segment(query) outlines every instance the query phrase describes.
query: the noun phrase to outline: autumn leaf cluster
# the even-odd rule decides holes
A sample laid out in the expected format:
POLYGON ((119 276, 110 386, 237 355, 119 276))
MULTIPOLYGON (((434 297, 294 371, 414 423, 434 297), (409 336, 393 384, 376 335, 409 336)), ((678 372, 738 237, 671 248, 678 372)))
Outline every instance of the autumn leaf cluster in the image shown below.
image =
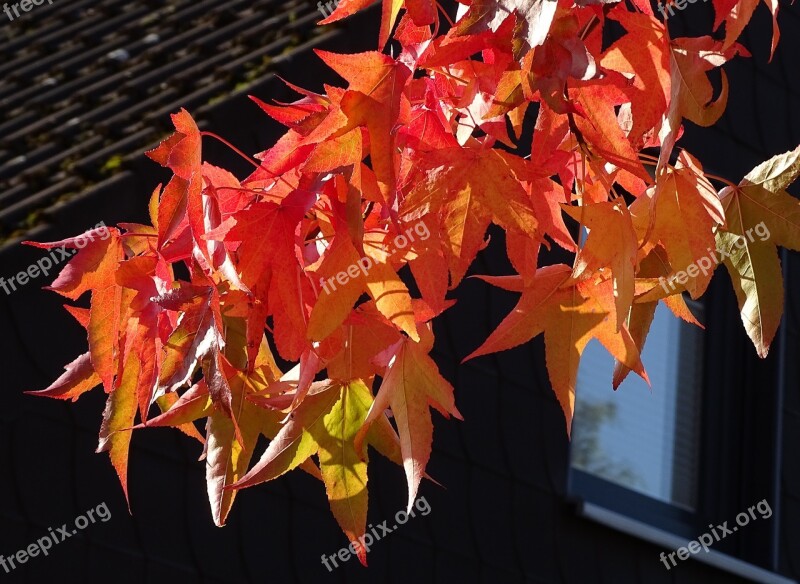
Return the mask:
MULTIPOLYGON (((697 298, 707 289, 713 270, 691 277, 669 290, 658 283, 723 248, 746 330, 760 355, 765 356, 781 318, 783 286, 776 245, 800 250, 800 205, 785 190, 800 172, 800 147, 754 168, 738 185, 706 173, 698 159, 677 146, 685 123, 712 126, 725 109, 729 87, 722 65, 735 56, 749 56, 737 40, 758 2, 754 0, 714 0, 715 30, 697 38, 674 38, 646 1, 478 0, 462 4, 453 23, 433 0, 383 0, 379 45, 390 49, 349 55, 318 51, 318 56, 346 82, 345 88, 325 85, 321 94, 291 86, 301 98, 286 105, 254 100, 267 115, 288 128, 276 143, 255 157, 253 173, 243 179, 203 161, 201 141, 215 137, 199 130, 188 111, 173 114, 175 132, 147 155, 172 172, 171 180, 151 194, 150 225, 122 224, 78 251, 50 288, 73 302, 90 295, 90 303, 66 308, 87 331, 88 347, 41 396, 72 400, 99 385, 107 395, 98 450, 108 452, 127 495, 127 465, 132 429, 173 426, 202 442, 213 521, 224 524, 238 489, 268 481, 298 467, 323 483, 335 518, 352 543, 366 531, 369 447, 405 468, 410 509, 432 452, 432 410, 460 419, 452 388, 429 355, 435 340, 430 322, 453 304, 447 294, 459 285, 486 241, 490 224, 501 227, 514 276, 482 277, 490 284, 521 294, 517 306, 469 357, 505 350, 544 334, 548 374, 570 430, 580 353, 595 337, 615 357, 614 388, 632 371, 647 380, 641 354, 657 304, 662 301, 677 317, 695 323, 682 294, 697 298), (540 264, 540 247, 558 246, 575 259, 571 264, 540 264), (746 231, 763 222, 770 239, 745 238, 746 231), (254 452, 261 435, 270 440, 265 452, 254 452), (283 372, 274 355, 295 366, 283 372), (610 42, 609 25, 620 32, 610 42)), ((372 0, 343 0, 326 22, 334 22, 370 4, 372 0)), ((75 238, 37 246, 78 248, 75 238)), ((766 2, 776 19, 778 3, 766 2)))

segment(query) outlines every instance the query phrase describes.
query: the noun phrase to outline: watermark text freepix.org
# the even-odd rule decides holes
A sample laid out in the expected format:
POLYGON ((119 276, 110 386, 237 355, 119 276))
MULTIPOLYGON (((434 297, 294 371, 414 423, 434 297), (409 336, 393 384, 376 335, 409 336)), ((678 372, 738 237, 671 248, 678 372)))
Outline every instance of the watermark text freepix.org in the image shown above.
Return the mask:
MULTIPOLYGON (((16 18, 11 14, 13 13, 18 18, 21 16, 19 10, 20 9, 24 12, 28 12, 32 9, 34 5, 37 6, 44 4, 45 0, 21 0, 20 2, 9 5, 8 3, 4 3, 3 10, 11 22, 16 18)), ((46 0, 49 5, 52 5, 53 0, 46 0)))
MULTIPOLYGON (((320 284, 325 293, 329 294, 337 289, 336 282, 343 287, 350 279, 355 278, 361 273, 366 277, 368 272, 374 265, 372 257, 365 256, 361 258, 354 264, 350 265, 347 269, 337 273, 326 280, 320 277, 320 284)), ((394 251, 398 251, 404 249, 411 243, 416 241, 414 234, 422 241, 427 240, 430 236, 430 231, 428 227, 424 222, 420 221, 413 226, 408 228, 405 232, 396 236, 393 241, 394 251)), ((385 261, 390 254, 382 250, 376 250, 375 253, 377 261, 385 261)))
POLYGON ((0 556, 0 565, 8 574, 19 565, 26 563, 29 559, 37 556, 40 552, 45 556, 49 555, 49 551, 53 545, 63 542, 64 540, 77 534, 78 530, 83 530, 91 523, 96 523, 95 513, 102 523, 110 520, 111 514, 105 501, 93 509, 89 509, 85 514, 77 517, 74 522, 75 529, 69 529, 67 522, 53 531, 52 527, 48 528, 49 534, 42 537, 9 557, 0 556))
POLYGON ((108 239, 110 233, 102 220, 94 228, 75 238, 75 246, 79 249, 70 251, 63 247, 54 249, 46 256, 38 260, 35 264, 31 264, 27 269, 7 279, 0 277, 0 288, 8 295, 25 285, 30 281, 42 275, 47 276, 52 268, 59 265, 62 261, 67 260, 75 253, 84 247, 97 236, 102 240, 108 239))
POLYGON ((431 512, 431 508, 424 496, 415 501, 414 505, 408 513, 404 510, 398 511, 394 517, 396 524, 388 526, 389 520, 385 520, 380 524, 376 526, 369 524, 366 533, 356 541, 352 543, 347 547, 342 548, 336 553, 328 556, 321 554, 322 562, 330 573, 339 566, 337 560, 343 563, 347 561, 361 549, 369 552, 370 546, 408 521, 409 517, 416 517, 415 509, 420 512, 422 516, 426 516, 431 512), (329 564, 332 563, 333 567, 329 564))
POLYGON ((762 519, 769 519, 773 512, 767 500, 763 499, 755 505, 751 506, 745 511, 738 514, 735 519, 737 525, 728 528, 728 520, 717 526, 709 524, 711 531, 701 535, 695 540, 688 542, 686 546, 669 553, 661 552, 660 560, 668 571, 676 565, 675 556, 680 560, 687 560, 691 554, 697 554, 702 550, 706 553, 710 552, 708 547, 739 530, 739 527, 744 527, 752 520, 758 519, 755 512, 757 509, 762 519), (670 559, 671 567, 666 559, 670 559))
MULTIPOLYGON (((679 10, 683 10, 689 4, 693 4, 699 0, 666 0, 666 6, 659 0, 658 5, 658 10, 662 15, 664 19, 668 19, 667 12, 668 10, 670 16, 674 16, 673 6, 679 10)), ((703 2, 707 2, 709 0, 702 0, 703 2)))
MULTIPOLYGON (((666 286, 669 285, 674 292, 676 287, 675 282, 682 285, 686 283, 689 277, 693 278, 698 276, 701 272, 705 276, 714 271, 714 267, 727 257, 732 257, 728 251, 717 249, 713 251, 708 247, 709 255, 702 257, 694 263, 688 266, 685 271, 680 271, 676 273, 667 280, 663 277, 659 277, 659 282, 665 292, 670 293, 670 289, 666 286), (717 257, 717 252, 720 256, 718 261, 717 257)), ((741 236, 737 238, 734 245, 739 249, 743 249, 746 244, 748 239, 752 243, 754 240, 753 234, 757 235, 762 242, 770 238, 771 234, 766 224, 762 221, 754 227, 749 229, 745 232, 747 237, 741 236)))
POLYGON ((317 7, 320 13, 326 18, 332 14, 336 7, 338 7, 340 0, 329 0, 323 5, 322 1, 317 2, 317 7), (327 7, 327 13, 326 11, 324 7, 327 7))

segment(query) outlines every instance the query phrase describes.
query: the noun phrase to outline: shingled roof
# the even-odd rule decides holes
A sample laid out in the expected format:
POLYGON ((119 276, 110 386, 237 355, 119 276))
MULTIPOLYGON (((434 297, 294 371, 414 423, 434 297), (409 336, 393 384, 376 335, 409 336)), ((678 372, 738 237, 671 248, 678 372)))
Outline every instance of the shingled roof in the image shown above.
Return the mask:
POLYGON ((259 85, 295 55, 338 35, 336 28, 315 26, 321 16, 311 0, 186 0, 129 2, 125 0, 56 0, 40 5, 10 22, 0 11, 0 127, 0 243, 21 234, 47 219, 47 210, 56 202, 69 200, 124 171, 135 158, 171 130, 169 114, 185 107, 203 124, 214 107, 259 85))

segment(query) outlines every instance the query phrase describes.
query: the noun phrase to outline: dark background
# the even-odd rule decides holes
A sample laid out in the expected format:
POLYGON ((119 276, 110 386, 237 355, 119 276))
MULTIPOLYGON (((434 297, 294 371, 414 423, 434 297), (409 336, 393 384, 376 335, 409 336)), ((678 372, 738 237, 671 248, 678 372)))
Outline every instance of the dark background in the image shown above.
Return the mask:
MULTIPOLYGON (((566 492, 568 446, 562 413, 548 384, 541 338, 514 350, 459 365, 513 306, 514 297, 467 279, 455 296, 460 302, 437 323, 435 357, 445 377, 456 387, 456 402, 466 421, 435 419, 434 450, 428 470, 445 488, 425 482, 420 491, 433 511, 426 517, 418 516, 372 547, 367 570, 352 559, 330 574, 319 560, 348 544, 328 509, 322 484, 299 472, 240 493, 225 529, 215 528, 209 512, 200 444, 169 428, 135 432, 128 466, 132 516, 106 454, 94 455, 104 395, 94 390, 74 404, 22 395, 22 391, 45 388, 86 345, 80 329, 63 310, 58 295, 40 290, 42 279, 9 296, 0 291, 0 373, 0 554, 10 555, 104 501, 112 513, 111 521, 94 524, 7 575, 0 570, 0 582, 163 582, 539 582, 543 583, 638 582, 740 582, 737 578, 690 560, 668 573, 657 559, 661 549, 579 517, 566 492)), ((800 143, 798 59, 800 55, 800 10, 787 4, 781 10, 782 39, 772 64, 767 65, 771 25, 767 9, 760 7, 742 41, 755 55, 726 65, 732 92, 726 114, 714 129, 689 128, 681 144, 698 156, 708 170, 737 182, 753 166, 800 143)), ((27 238, 55 241, 100 222, 144 220, 145 201, 163 175, 141 155, 131 159, 123 172, 44 214, 45 219, 27 238)), ((707 331, 738 356, 708 381, 746 402, 773 392, 778 350, 760 364, 742 329, 730 285, 721 269, 713 287, 715 303, 707 331)), ((784 406, 783 473, 781 483, 781 572, 800 579, 800 472, 795 452, 799 443, 800 388, 794 368, 789 373, 784 406)), ((279 129, 240 93, 203 110, 204 125, 248 153, 265 149, 279 129)), ((379 524, 404 507, 406 494, 403 472, 374 453, 370 467, 370 523, 379 524)), ((274 69, 288 80, 313 90, 336 79, 304 48, 288 53, 274 69)), ((372 49, 377 35, 375 10, 319 45, 339 52, 372 49)), ((795 362, 798 343, 798 261, 794 253, 789 281, 787 350, 795 362)), ((13 241, 0 251, 0 276, 12 276, 42 255, 13 241)), ((710 4, 697 3, 684 10, 670 26, 698 32, 709 29, 710 4)), ((507 269, 497 233, 493 243, 474 268, 474 272, 497 274, 507 269)), ((244 175, 248 167, 215 144, 206 143, 205 158, 244 175)), ((271 76, 246 91, 265 99, 295 99, 271 76)), ((730 442, 730 452, 750 446, 746 441, 730 442)))

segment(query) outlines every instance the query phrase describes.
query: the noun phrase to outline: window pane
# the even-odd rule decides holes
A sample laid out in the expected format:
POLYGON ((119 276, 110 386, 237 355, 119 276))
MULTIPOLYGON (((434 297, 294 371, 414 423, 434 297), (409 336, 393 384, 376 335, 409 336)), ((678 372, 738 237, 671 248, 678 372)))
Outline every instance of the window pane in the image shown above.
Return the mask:
POLYGON ((571 449, 571 464, 576 468, 668 503, 694 510, 696 501, 698 444, 702 381, 703 341, 702 330, 675 317, 663 304, 659 302, 643 354, 643 361, 652 384, 652 389, 634 373, 630 374, 615 393, 611 388, 613 359, 597 340, 590 341, 583 354, 577 377, 576 402, 571 449))

